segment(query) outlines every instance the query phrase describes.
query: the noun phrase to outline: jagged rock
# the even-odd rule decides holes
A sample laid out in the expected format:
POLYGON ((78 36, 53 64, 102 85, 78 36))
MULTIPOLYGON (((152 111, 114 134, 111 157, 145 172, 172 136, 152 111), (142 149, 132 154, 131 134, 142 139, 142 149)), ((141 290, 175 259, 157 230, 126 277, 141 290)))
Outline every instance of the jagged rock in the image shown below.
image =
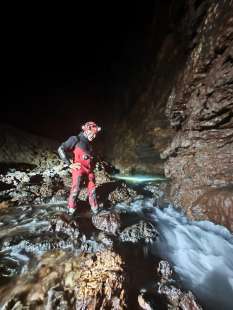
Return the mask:
POLYGON ((146 191, 150 192, 154 198, 158 198, 157 199, 163 196, 164 195, 164 191, 160 188, 162 187, 161 185, 147 184, 142 188, 146 191))
POLYGON ((82 240, 81 248, 80 246, 81 251, 88 253, 95 253, 104 251, 108 249, 109 250, 113 248, 113 242, 109 239, 105 239, 98 241, 97 239, 97 241, 93 238, 90 239, 82 240))
POLYGON ((100 232, 97 237, 97 241, 99 241, 103 244, 108 248, 111 249, 113 247, 113 243, 112 239, 108 238, 110 237, 105 234, 107 233, 101 232, 100 232))
POLYGON ((67 234, 70 238, 75 239, 77 239, 79 236, 80 235, 78 223, 73 219, 65 218, 65 215, 62 214, 58 216, 51 221, 49 227, 48 225, 48 230, 52 232, 57 232, 67 234))
POLYGON ((177 288, 181 286, 180 285, 176 278, 172 277, 175 276, 170 265, 167 261, 163 260, 159 262, 157 269, 157 275, 155 272, 156 285, 150 286, 147 289, 145 288, 140 289, 140 293, 138 296, 138 303, 142 309, 168 309, 177 310, 181 309, 186 310, 201 310, 202 308, 197 302, 195 296, 190 291, 186 292, 181 288, 177 288))
POLYGON ((26 307, 33 308, 42 307, 46 309, 54 309, 54 307, 61 309, 70 309, 74 307, 76 309, 105 309, 109 308, 118 310, 122 309, 126 309, 125 294, 125 278, 123 270, 123 263, 120 256, 111 251, 107 251, 93 255, 84 253, 78 256, 73 256, 61 251, 54 251, 44 255, 37 269, 29 278, 23 277, 18 279, 15 284, 6 292, 2 296, 2 302, 4 309, 13 309, 13 307, 26 307))
POLYGON ((98 185, 106 183, 111 181, 109 174, 104 170, 103 169, 101 170, 95 169, 95 174, 96 184, 98 185))
MULTIPOLYGON (((80 228, 79 218, 71 217, 67 214, 63 213, 59 214, 51 220, 47 231, 57 234, 61 240, 64 240, 64 246, 69 244, 73 246, 73 248, 80 249, 85 252, 90 253, 95 253, 99 251, 104 251, 107 249, 113 249, 113 242, 105 233, 101 232, 96 236, 94 234, 88 239, 84 232, 80 228)), ((53 246, 55 248, 59 248, 54 241, 53 246)), ((88 229, 88 233, 91 233, 89 226, 88 229)), ((86 219, 86 225, 88 225, 88 219, 86 219)))
POLYGON ((158 274, 161 275, 161 281, 162 283, 167 282, 170 280, 173 273, 173 272, 170 265, 167 261, 163 260, 161 262, 160 260, 157 270, 158 274))
POLYGON ((0 153, 0 163, 16 163, 34 165, 38 167, 46 167, 55 165, 59 163, 58 157, 56 155, 56 151, 58 146, 58 142, 48 139, 31 134, 27 133, 22 130, 17 129, 5 124, 1 124, 0 127, 1 134, 0 153))
POLYGON ((165 295, 170 305, 174 310, 178 309, 187 310, 201 310, 202 308, 196 301, 194 295, 189 291, 188 293, 184 293, 179 289, 171 285, 162 285, 164 286, 160 286, 158 292, 161 294, 165 295))
POLYGON ((226 214, 232 213, 231 208, 227 207, 229 194, 225 191, 226 197, 222 189, 233 185, 233 167, 232 162, 233 138, 233 95, 232 91, 233 61, 233 22, 231 12, 233 8, 233 1, 220 2, 215 0, 208 3, 208 9, 203 15, 204 19, 197 31, 196 43, 188 57, 185 65, 176 80, 167 105, 167 116, 171 124, 177 131, 170 146, 162 153, 162 157, 167 160, 165 167, 165 174, 172 179, 171 197, 176 204, 182 206, 192 218, 204 217, 226 226, 232 230, 232 226, 226 219, 226 214), (216 205, 217 199, 221 200, 221 208, 216 205), (212 190, 215 197, 209 197, 212 190), (207 209, 205 203, 209 204, 207 209))
POLYGON ((35 169, 31 171, 25 172, 14 170, 14 172, 10 171, 5 174, 0 174, 0 180, 2 183, 10 185, 12 187, 7 191, 1 191, 0 194, 3 198, 7 193, 7 196, 12 198, 12 200, 18 204, 41 203, 46 202, 51 199, 65 200, 68 194, 68 189, 65 185, 63 181, 64 175, 64 170, 53 168, 48 168, 44 170, 40 168, 39 169, 35 168, 35 169), (60 170, 61 175, 57 174, 60 170))
MULTIPOLYGON (((45 168, 41 167, 26 171, 19 171, 15 169, 7 171, 3 174, 0 174, 0 179, 2 190, 0 193, 3 201, 7 196, 7 199, 11 197, 13 201, 19 204, 35 203, 36 204, 46 203, 50 201, 66 201, 69 194, 71 183, 71 174, 68 168, 65 169, 63 164, 59 163, 60 164, 45 168)), ((103 184, 104 185, 108 182, 110 182, 110 175, 104 170, 97 170, 95 172, 97 188, 103 184)), ((80 192, 79 199, 85 201, 88 199, 87 188, 83 185, 80 192)), ((125 189, 125 193, 129 196, 130 190, 125 189)), ((121 199, 126 199, 126 197, 121 194, 121 199)))
POLYGON ((130 242, 134 243, 139 242, 151 243, 155 241, 158 235, 158 233, 155 227, 150 223, 144 221, 140 221, 140 222, 124 229, 120 234, 119 236, 121 241, 124 242, 130 242))
POLYGON ((153 310, 153 309, 150 305, 144 298, 143 294, 139 294, 141 295, 138 295, 138 303, 142 309, 147 310, 153 310))
POLYGON ((186 310, 201 310, 202 308, 197 302, 194 295, 190 291, 186 293, 187 292, 182 292, 182 290, 174 286, 175 281, 172 277, 173 273, 172 269, 170 265, 167 261, 163 260, 161 261, 160 261, 158 266, 157 271, 161 278, 158 284, 158 293, 164 295, 166 298, 169 304, 169 309, 171 308, 170 307, 175 310, 181 309, 186 310))
POLYGON ((108 200, 111 201, 112 204, 115 204, 121 202, 130 203, 137 195, 136 191, 132 189, 131 189, 123 183, 123 184, 120 185, 116 187, 116 189, 110 192, 108 196, 108 200))
POLYGON ((26 184, 30 182, 30 178, 28 174, 25 172, 20 171, 16 171, 12 172, 11 171, 4 175, 0 174, 1 178, 1 182, 8 184, 13 184, 11 185, 18 186, 20 184, 26 184))
POLYGON ((195 297, 192 293, 192 292, 189 291, 189 292, 182 295, 180 299, 179 305, 180 309, 185 310, 200 310, 203 308, 196 302, 195 297))
POLYGON ((233 189, 232 185, 227 187, 219 188, 213 188, 208 190, 201 196, 195 201, 191 207, 187 209, 187 214, 190 218, 198 220, 206 220, 211 219, 214 223, 223 225, 233 231, 233 189))
POLYGON ((120 218, 118 213, 109 211, 102 210, 104 211, 100 211, 97 215, 92 216, 92 222, 94 226, 98 229, 103 231, 109 234, 116 235, 118 232, 120 228, 120 218))

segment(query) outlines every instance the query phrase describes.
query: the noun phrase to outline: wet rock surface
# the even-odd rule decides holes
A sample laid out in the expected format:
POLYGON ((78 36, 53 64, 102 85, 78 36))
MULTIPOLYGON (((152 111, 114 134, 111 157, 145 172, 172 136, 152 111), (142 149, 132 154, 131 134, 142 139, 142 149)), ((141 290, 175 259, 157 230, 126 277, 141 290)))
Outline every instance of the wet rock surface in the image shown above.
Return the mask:
MULTIPOLYGON (((155 20, 149 41, 153 44, 153 39, 158 37, 152 34, 157 28, 157 22, 165 32, 161 40, 154 42, 153 56, 149 65, 143 69, 145 73, 135 78, 132 86, 121 100, 125 102, 127 113, 115 125, 111 124, 109 131, 112 138, 110 151, 108 155, 113 163, 124 172, 164 173, 171 181, 170 198, 177 206, 181 206, 195 218, 196 209, 190 213, 190 207, 197 205, 197 200, 206 193, 209 198, 208 207, 213 199, 208 194, 209 190, 220 190, 223 196, 222 189, 233 184, 233 164, 232 160, 233 146, 233 95, 232 91, 233 69, 233 24, 232 15, 233 5, 232 1, 199 1, 191 0, 189 1, 172 1, 168 19, 160 20, 159 15, 155 20)), ((225 204, 221 204, 223 221, 216 220, 215 212, 208 212, 210 220, 224 225, 232 229, 225 219, 225 209, 232 213, 225 204)), ((205 207, 202 212, 206 214, 205 207)), ((167 12, 163 15, 168 16, 167 12)))
MULTIPOLYGON (((60 162, 52 167, 46 168, 40 167, 26 168, 25 165, 18 164, 17 169, 3 169, 0 174, 0 201, 8 201, 16 204, 17 205, 23 205, 28 203, 33 204, 52 203, 65 202, 69 194, 71 183, 71 175, 70 170, 64 167, 63 163, 60 162)), ((108 207, 117 202, 127 201, 129 202, 136 197, 137 193, 132 189, 128 187, 122 182, 118 182, 111 179, 111 174, 115 171, 110 164, 100 160, 96 165, 95 171, 97 190, 97 197, 99 201, 107 207, 108 207)), ((85 179, 79 196, 80 201, 88 201, 85 179)))
POLYGON ((3 185, 1 189, 0 222, 1 229, 0 238, 0 303, 3 309, 74 309, 138 309, 138 293, 141 287, 155 279, 151 273, 151 267, 155 259, 151 254, 148 246, 156 242, 158 235, 156 227, 148 220, 143 219, 138 210, 146 206, 154 208, 158 206, 163 190, 157 185, 149 184, 143 187, 135 186, 131 187, 125 183, 111 179, 112 167, 105 162, 99 162, 95 171, 97 183, 97 196, 102 208, 96 215, 92 214, 88 203, 86 189, 82 189, 77 210, 71 216, 67 212, 67 196, 69 191, 70 173, 60 164, 51 168, 34 167, 30 168, 21 167, 16 170, 5 170, 0 176, 3 185), (138 212, 130 210, 136 201, 138 212), (149 197, 147 202, 144 198, 147 193, 149 197))
MULTIPOLYGON (((105 210, 94 216, 90 216, 86 188, 79 193, 81 202, 77 211, 72 217, 66 214, 66 202, 70 185, 70 172, 64 169, 53 152, 56 146, 52 147, 51 141, 46 142, 8 127, 1 127, 0 148, 1 173, 0 178, 0 269, 2 295, 6 296, 6 309, 22 309, 29 304, 33 308, 44 303, 47 309, 59 308, 65 309, 71 306, 80 307, 102 305, 119 309, 127 303, 129 308, 136 309, 138 304, 144 309, 200 309, 191 292, 186 293, 177 285, 172 277, 173 272, 166 261, 160 262, 157 278, 157 292, 147 289, 139 291, 151 277, 151 268, 155 263, 151 258, 147 245, 156 242, 157 232, 155 227, 142 219, 131 214, 129 219, 120 212, 117 213, 110 208, 117 203, 122 203, 127 210, 140 193, 121 182, 112 181, 113 168, 105 162, 100 162, 96 168, 97 196, 105 210), (130 283, 126 281, 122 271, 124 291, 132 298, 131 304, 119 291, 113 293, 115 283, 109 274, 106 279, 111 283, 111 296, 117 296, 108 300, 108 292, 97 290, 99 299, 87 290, 86 299, 80 303, 76 293, 73 275, 74 270, 67 267, 68 273, 62 269, 66 264, 63 259, 72 264, 76 258, 86 264, 86 259, 90 261, 90 267, 95 268, 97 253, 112 253, 104 258, 111 260, 116 258, 115 247, 121 252, 120 260, 125 263, 124 270, 130 283), (46 252, 53 262, 45 273, 39 264, 41 260, 40 256, 46 252), (13 288, 13 295, 6 293, 6 283, 12 289, 11 281, 17 281, 18 288, 13 288), (60 254, 51 255, 54 249, 66 250, 58 260, 60 254), (30 283, 29 274, 33 274, 34 284, 30 283), (37 277, 42 283, 36 283, 37 277), (54 266, 57 262, 58 271, 54 266)), ((108 141, 115 163, 125 171, 142 171, 162 173, 165 164, 165 175, 171 179, 170 197, 177 206, 182 206, 190 218, 201 220, 210 219, 216 223, 224 225, 232 230, 233 200, 232 196, 233 174, 232 156, 233 148, 233 103, 232 99, 233 53, 232 49, 233 37, 232 1, 190 1, 183 2, 184 13, 179 1, 172 1, 169 14, 169 25, 164 20, 165 36, 157 42, 150 42, 158 49, 153 55, 153 64, 148 77, 149 83, 142 85, 141 80, 137 81, 136 91, 129 90, 125 97, 127 116, 121 122, 111 126, 111 141, 108 141)), ((143 190, 149 191, 155 200, 152 207, 157 207, 162 194, 159 190, 149 186, 143 190)), ((85 276, 77 288, 80 292, 91 279, 85 276)), ((154 25, 155 31, 161 20, 157 18, 154 25)))
POLYGON ((160 281, 158 283, 158 293, 161 294, 166 297, 171 309, 179 309, 186 310, 190 309, 197 310, 201 310, 202 308, 197 302, 194 295, 193 295, 191 291, 187 292, 183 292, 181 289, 174 286, 175 282, 176 281, 172 278, 173 272, 168 262, 166 261, 160 261, 157 270, 161 277, 160 281))
POLYGON ((190 218, 194 219, 203 220, 212 219, 213 222, 223 225, 233 231, 233 186, 226 186, 228 187, 214 188, 209 188, 195 201, 191 207, 187 209, 187 213, 190 218))
POLYGON ((29 279, 19 279, 11 289, 10 293, 2 301, 3 309, 21 309, 25 307, 37 309, 41 308, 50 309, 109 309, 126 309, 125 298, 125 277, 123 269, 123 263, 119 255, 110 251, 105 251, 94 254, 87 254, 83 253, 78 256, 73 256, 61 251, 54 251, 43 256, 38 266, 29 279))
POLYGON ((133 225, 126 228, 122 231, 121 232, 119 236, 121 241, 124 242, 130 242, 134 243, 141 242, 149 243, 153 243, 158 235, 158 233, 155 227, 151 223, 143 221, 141 221, 138 223, 133 225))
POLYGON ((147 289, 142 289, 138 297, 138 302, 142 310, 143 309, 149 310, 152 309, 172 309, 176 310, 180 309, 185 310, 201 310, 202 308, 197 302, 195 297, 191 291, 185 292, 179 286, 179 281, 175 280, 174 276, 174 272, 168 262, 163 260, 158 263, 157 272, 157 283, 155 284, 155 288, 154 292, 151 288, 147 289))
POLYGON ((117 212, 105 211, 101 211, 96 215, 92 216, 92 222, 95 227, 107 233, 112 235, 116 235, 119 232, 120 228, 120 219, 119 214, 115 213, 117 212))
POLYGON ((232 225, 226 220, 226 212, 232 218, 232 208, 228 205, 229 192, 223 189, 233 184, 233 167, 232 163, 233 141, 233 95, 232 91, 233 65, 232 59, 233 29, 232 11, 233 7, 232 1, 212 1, 197 31, 195 47, 191 51, 184 69, 180 73, 167 103, 167 115, 171 125, 177 132, 171 144, 162 154, 163 158, 168 159, 165 165, 165 174, 172 179, 171 196, 176 203, 189 210, 188 214, 192 214, 193 218, 205 217, 232 229, 232 225), (221 197, 220 206, 216 206, 216 197, 221 197))
MULTIPOLYGON (((106 165, 100 163, 97 171, 96 169, 98 197, 105 209, 94 215, 90 212, 89 205, 83 197, 80 202, 77 211, 71 216, 66 211, 66 198, 68 193, 70 172, 64 169, 62 165, 44 169, 40 168, 12 170, 6 170, 1 175, 2 184, 10 185, 10 189, 2 188, 1 196, 0 221, 1 228, 0 241, 0 284, 1 304, 4 309, 39 308, 44 307, 48 309, 66 309, 101 308, 124 309, 128 306, 127 280, 125 264, 130 264, 129 259, 125 262, 123 256, 115 252, 116 243, 121 242, 119 236, 122 221, 120 213, 111 209, 115 202, 126 204, 138 195, 137 191, 129 187, 123 182, 113 181, 105 169, 106 165)), ((122 234, 134 235, 135 251, 137 252, 137 243, 141 242, 145 244, 152 235, 151 227, 139 223, 139 226, 131 227, 129 232, 122 234), (143 236, 146 231, 147 235, 143 236)), ((83 189, 84 197, 86 189, 83 189)))
POLYGON ((14 169, 9 169, 11 170, 0 174, 0 181, 4 184, 8 185, 11 188, 0 191, 0 200, 6 200, 6 198, 11 201, 18 205, 24 205, 22 204, 32 203, 37 204, 46 203, 50 201, 65 201, 68 191, 68 187, 66 187, 64 183, 66 178, 70 178, 68 170, 63 169, 63 165, 59 164, 51 168, 43 169, 42 167, 34 168, 31 170, 22 171, 14 169))
MULTIPOLYGON (((3 309, 43 308, 50 309, 100 309, 139 309, 137 305, 143 301, 147 304, 147 293, 138 296, 141 287, 154 280, 154 275, 150 272, 155 259, 150 254, 146 245, 155 242, 158 235, 156 228, 148 222, 142 220, 133 213, 129 218, 125 218, 125 212, 104 210, 99 213, 99 218, 103 217, 98 228, 93 225, 98 214, 92 216, 85 204, 71 216, 65 212, 65 205, 13 206, 0 210, 0 220, 4 228, 0 236, 0 264, 1 280, 0 291, 1 299, 0 303, 3 309), (113 224, 117 213, 117 225, 113 224), (114 232, 114 227, 118 228, 114 232)), ((169 305, 165 302, 161 302, 157 295, 152 293, 152 304, 169 305)), ((130 204, 126 210, 127 214, 131 215, 130 204)), ((179 292, 179 304, 182 298, 179 292)), ((161 296, 165 294, 164 290, 161 296)))

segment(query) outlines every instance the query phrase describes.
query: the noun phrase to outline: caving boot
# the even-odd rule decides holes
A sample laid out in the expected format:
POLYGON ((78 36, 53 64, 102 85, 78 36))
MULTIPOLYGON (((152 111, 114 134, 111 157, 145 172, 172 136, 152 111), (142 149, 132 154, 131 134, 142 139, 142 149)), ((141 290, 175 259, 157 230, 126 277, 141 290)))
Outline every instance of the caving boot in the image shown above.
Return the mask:
POLYGON ((74 213, 76 209, 74 208, 68 208, 68 213, 69 215, 73 215, 73 213, 74 213))

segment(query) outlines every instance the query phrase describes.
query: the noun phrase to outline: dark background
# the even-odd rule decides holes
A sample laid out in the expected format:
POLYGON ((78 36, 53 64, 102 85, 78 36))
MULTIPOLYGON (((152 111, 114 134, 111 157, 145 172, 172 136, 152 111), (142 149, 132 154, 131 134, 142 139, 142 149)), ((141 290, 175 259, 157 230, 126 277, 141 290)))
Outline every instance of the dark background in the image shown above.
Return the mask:
MULTIPOLYGON (((113 1, 105 2, 87 1, 81 5, 62 7, 55 3, 53 8, 39 3, 32 7, 14 6, 3 10, 4 21, 2 21, 1 55, 1 122, 7 123, 34 133, 61 140, 79 130, 82 123, 89 120, 94 120, 104 127, 106 120, 111 119, 113 113, 121 113, 121 107, 112 109, 112 101, 122 93, 126 91, 135 75, 140 74, 140 70, 147 57, 150 33, 156 14, 162 19, 163 10, 160 8, 170 1, 145 1, 113 1)), ((162 31, 158 28, 158 35, 162 31)))

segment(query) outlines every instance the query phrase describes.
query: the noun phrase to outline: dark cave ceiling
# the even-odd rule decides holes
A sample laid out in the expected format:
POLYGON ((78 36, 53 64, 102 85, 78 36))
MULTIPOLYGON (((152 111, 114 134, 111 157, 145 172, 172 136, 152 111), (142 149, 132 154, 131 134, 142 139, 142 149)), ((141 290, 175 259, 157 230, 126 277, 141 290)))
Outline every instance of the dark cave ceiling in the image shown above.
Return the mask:
POLYGON ((1 109, 2 121, 36 133, 57 138, 65 136, 80 127, 81 123, 89 119, 93 119, 103 124, 107 118, 111 117, 111 101, 113 97, 126 90, 131 80, 140 69, 147 56, 146 46, 154 19, 164 13, 170 1, 157 1, 150 0, 143 2, 111 2, 99 4, 88 3, 74 9, 70 7, 68 12, 62 12, 61 6, 59 14, 54 10, 47 12, 44 7, 39 10, 24 11, 20 7, 20 12, 15 8, 14 14, 9 13, 8 22, 5 26, 6 31, 2 39, 3 48, 1 94, 2 100, 1 109))

